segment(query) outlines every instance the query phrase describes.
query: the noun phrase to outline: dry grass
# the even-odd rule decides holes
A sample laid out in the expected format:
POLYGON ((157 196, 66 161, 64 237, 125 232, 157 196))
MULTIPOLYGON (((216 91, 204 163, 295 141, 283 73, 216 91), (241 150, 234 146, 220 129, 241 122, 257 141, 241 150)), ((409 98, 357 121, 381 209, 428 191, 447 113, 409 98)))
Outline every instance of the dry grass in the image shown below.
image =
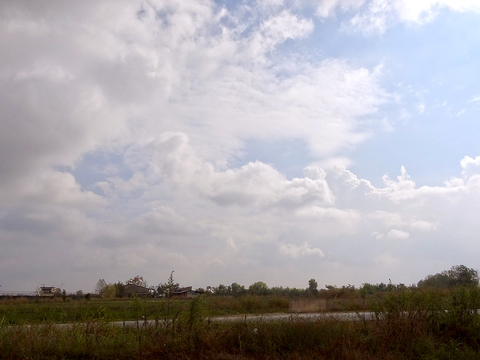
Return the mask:
MULTIPOLYGON (((214 359, 425 359, 480 359, 480 315, 471 309, 480 309, 480 292, 478 288, 460 288, 445 293, 410 291, 389 294, 379 301, 370 304, 379 315, 379 320, 350 323, 331 320, 313 321, 246 322, 221 324, 206 321, 205 316, 211 311, 210 304, 201 298, 184 304, 176 314, 175 321, 163 326, 144 328, 123 328, 112 325, 107 317, 75 325, 67 329, 52 324, 32 326, 0 326, 0 358, 5 359, 214 359)), ((233 304, 229 299, 218 299, 215 306, 233 304)), ((265 298, 263 303, 253 299, 247 300, 259 306, 266 306, 270 300, 265 298)), ((284 306, 281 301, 276 306, 284 306)))

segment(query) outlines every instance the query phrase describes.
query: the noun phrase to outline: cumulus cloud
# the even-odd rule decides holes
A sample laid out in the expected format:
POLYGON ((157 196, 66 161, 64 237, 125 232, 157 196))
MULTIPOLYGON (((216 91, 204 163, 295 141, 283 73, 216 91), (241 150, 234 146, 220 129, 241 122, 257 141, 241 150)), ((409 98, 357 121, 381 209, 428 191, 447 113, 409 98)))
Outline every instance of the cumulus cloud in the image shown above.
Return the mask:
POLYGON ((377 211, 367 215, 367 218, 372 218, 390 228, 395 227, 403 227, 426 232, 433 231, 437 229, 437 224, 428 221, 415 219, 411 214, 395 213, 384 211, 377 210, 377 211))
POLYGON ((316 9, 316 13, 318 16, 325 17, 331 16, 337 8, 344 10, 358 9, 364 5, 365 0, 327 0, 321 2, 316 9))
POLYGON ((414 221, 408 225, 413 229, 418 230, 425 232, 429 232, 432 231, 437 230, 437 228, 438 224, 426 221, 420 220, 416 220, 418 221, 414 221))
POLYGON ((12 49, 2 61, 2 97, 3 119, 1 126, 1 154, 16 154, 0 158, 0 171, 6 175, 0 181, 4 182, 48 166, 72 166, 87 152, 135 142, 152 134, 174 130, 188 133, 198 152, 218 161, 240 149, 245 138, 279 139, 293 136, 306 139, 312 154, 326 156, 367 138, 356 126, 356 117, 371 114, 385 101, 385 94, 379 85, 380 73, 350 66, 347 62, 329 59, 319 63, 293 63, 287 58, 271 56, 276 46, 288 40, 307 36, 313 29, 312 19, 305 19, 284 8, 263 18, 256 17, 244 27, 228 25, 239 23, 241 14, 215 9, 211 2, 110 2, 63 5, 50 12, 48 3, 37 2, 36 10, 19 1, 3 3, 4 12, 10 15, 3 18, 2 47, 12 49), (298 69, 286 76, 284 68, 298 69))
POLYGON ((462 12, 471 11, 480 13, 480 6, 477 1, 473 0, 456 1, 452 0, 429 0, 423 1, 405 0, 329 0, 321 2, 317 7, 316 14, 321 17, 325 17, 332 16, 337 11, 354 11, 354 15, 344 26, 366 33, 384 33, 388 27, 398 22, 417 23, 424 23, 432 20, 440 9, 446 8, 455 11, 462 12))
POLYGON ((308 242, 306 242, 302 245, 298 246, 291 244, 281 244, 280 247, 280 252, 285 255, 290 256, 294 258, 298 258, 300 256, 306 256, 313 255, 321 258, 325 257, 321 249, 317 248, 313 248, 309 246, 308 242))
POLYGON ((307 35, 312 31, 314 26, 312 20, 301 19, 285 10, 277 15, 270 17, 261 23, 258 32, 254 33, 250 41, 249 46, 252 57, 261 58, 267 53, 273 50, 277 45, 282 43, 289 39, 294 39, 303 37, 307 35))
POLYGON ((477 174, 480 169, 480 156, 478 156, 474 158, 468 157, 470 156, 466 156, 461 160, 460 164, 462 168, 462 176, 465 178, 470 178, 472 175, 477 174))
POLYGON ((390 239, 406 239, 410 237, 410 235, 408 232, 400 230, 395 229, 391 229, 387 234, 387 238, 390 239))
MULTIPOLYGON (((183 0, 51 2, 3 1, 0 6, 0 46, 5 50, 0 59, 0 228, 2 289, 22 284, 33 289, 42 283, 63 282, 70 292, 82 288, 89 292, 100 276, 109 281, 123 281, 138 273, 154 281, 164 281, 173 268, 181 283, 203 286, 224 282, 258 281, 258 273, 280 285, 298 286, 298 279, 319 271, 334 280, 348 273, 354 281, 377 281, 359 277, 357 269, 370 269, 378 278, 382 266, 398 264, 413 256, 430 256, 432 239, 438 237, 437 245, 447 247, 459 227, 473 230, 456 243, 461 254, 474 254, 480 191, 479 157, 462 159, 462 174, 456 174, 442 186, 418 186, 402 166, 398 178, 384 177, 384 185, 376 186, 347 168, 353 164, 348 152, 374 135, 372 130, 386 121, 378 112, 394 97, 384 89, 384 68, 326 56, 305 56, 299 48, 315 37, 315 18, 279 0, 264 2, 257 8, 246 3, 225 7, 210 1, 183 0), (243 158, 249 141, 272 142, 295 139, 306 145, 304 172, 291 177, 259 158, 243 158), (298 265, 289 271, 291 284, 284 284, 285 266, 298 265)), ((330 0, 316 3, 318 17, 347 13, 354 29, 382 32, 394 21, 425 22, 441 5, 457 11, 478 10, 474 2, 429 1, 425 2, 330 0)))
POLYGON ((164 206, 160 206, 159 208, 154 208, 147 213, 141 215, 135 219, 136 224, 140 227, 141 231, 150 234, 159 234, 163 235, 167 234, 186 235, 195 235, 195 232, 191 223, 190 223, 183 217, 179 215, 171 208, 164 206))
MULTIPOLYGON (((132 159, 128 160, 137 166, 142 160, 148 168, 147 174, 152 175, 153 179, 143 178, 144 184, 135 183, 133 188, 146 187, 149 181, 155 181, 158 175, 173 186, 183 185, 191 190, 195 189, 199 194, 222 206, 234 205, 262 207, 277 206, 290 207, 303 206, 307 204, 333 204, 334 198, 325 180, 325 171, 313 167, 305 169, 305 177, 288 180, 280 173, 271 166, 258 161, 248 163, 240 168, 221 170, 216 168, 213 163, 204 160, 198 157, 189 143, 188 137, 182 133, 164 133, 160 137, 144 147, 132 153, 133 159, 143 159, 138 162, 132 159)), ((113 188, 120 191, 125 187, 125 181, 121 181, 118 187, 119 178, 115 177, 100 184, 105 191, 111 193, 113 188)), ((133 181, 133 176, 127 183, 133 181)))

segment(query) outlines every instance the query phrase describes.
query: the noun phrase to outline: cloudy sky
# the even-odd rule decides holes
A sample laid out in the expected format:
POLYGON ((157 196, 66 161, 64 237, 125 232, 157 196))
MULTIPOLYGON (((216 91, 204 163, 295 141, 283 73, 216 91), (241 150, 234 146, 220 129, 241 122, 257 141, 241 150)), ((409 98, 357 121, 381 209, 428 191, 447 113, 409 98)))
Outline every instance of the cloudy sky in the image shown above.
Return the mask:
POLYGON ((480 121, 480 4, 475 0, 94 0, 3 0, 0 5, 0 283, 2 291, 33 290, 42 284, 59 286, 69 291, 92 291, 99 277, 114 283, 141 274, 151 286, 166 281, 172 269, 179 284, 200 287, 237 282, 247 286, 258 280, 273 286, 308 287, 308 279, 315 278, 320 286, 388 282, 409 284, 458 264, 480 269, 480 121))

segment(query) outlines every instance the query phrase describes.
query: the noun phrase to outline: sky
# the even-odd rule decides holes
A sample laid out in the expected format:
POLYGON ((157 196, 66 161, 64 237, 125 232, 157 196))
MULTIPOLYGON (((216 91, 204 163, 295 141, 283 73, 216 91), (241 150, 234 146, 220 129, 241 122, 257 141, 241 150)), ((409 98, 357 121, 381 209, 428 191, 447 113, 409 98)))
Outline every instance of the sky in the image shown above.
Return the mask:
POLYGON ((92 291, 100 277, 111 283, 142 275, 150 286, 166 282, 171 271, 179 284, 196 288, 236 282, 247 286, 259 280, 270 286, 306 288, 311 277, 321 286, 387 282, 413 284, 427 276, 461 264, 479 270, 480 234, 480 120, 480 3, 475 0, 99 0, 71 1, 55 0, 5 0, 0 3, 0 291, 32 291, 42 285, 62 287, 68 291, 92 291))

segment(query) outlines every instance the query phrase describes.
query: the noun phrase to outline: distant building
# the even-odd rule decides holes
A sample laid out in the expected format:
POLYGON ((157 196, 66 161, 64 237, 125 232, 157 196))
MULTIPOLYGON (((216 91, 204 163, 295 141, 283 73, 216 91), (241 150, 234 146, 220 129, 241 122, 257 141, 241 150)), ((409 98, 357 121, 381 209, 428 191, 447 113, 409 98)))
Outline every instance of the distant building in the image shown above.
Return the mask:
POLYGON ((145 297, 151 295, 151 293, 150 289, 142 286, 131 284, 126 284, 123 289, 121 296, 127 296, 129 297, 135 294, 136 296, 145 297))
POLYGON ((45 297, 53 296, 56 294, 60 293, 61 291, 59 288, 55 287, 48 287, 42 286, 38 292, 38 295, 41 296, 47 296, 45 297))
POLYGON ((197 296, 201 293, 195 290, 192 290, 192 286, 190 286, 188 287, 180 288, 170 294, 170 297, 173 298, 192 298, 197 296))

